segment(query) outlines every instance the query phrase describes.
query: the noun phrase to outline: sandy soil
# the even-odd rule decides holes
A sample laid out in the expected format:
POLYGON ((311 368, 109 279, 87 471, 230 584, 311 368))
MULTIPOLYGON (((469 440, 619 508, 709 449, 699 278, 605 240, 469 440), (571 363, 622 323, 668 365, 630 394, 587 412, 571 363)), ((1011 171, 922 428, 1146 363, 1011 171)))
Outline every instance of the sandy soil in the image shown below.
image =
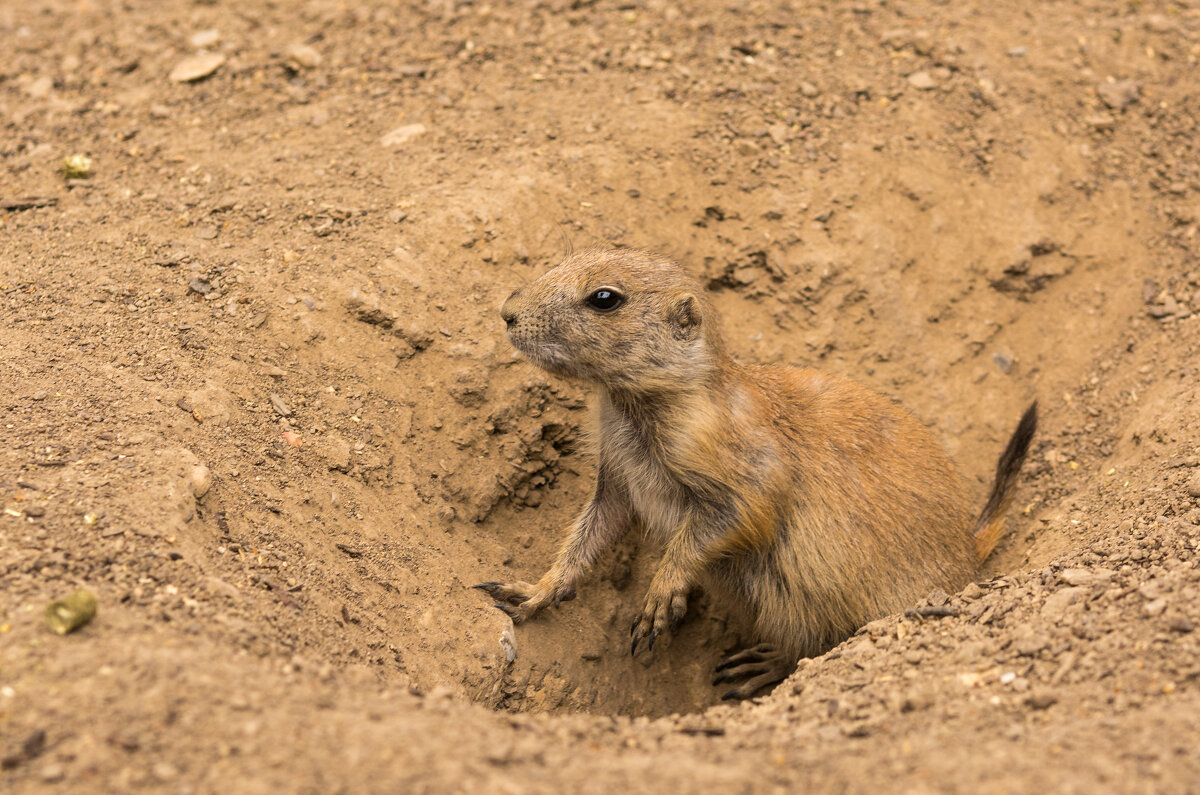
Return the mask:
POLYGON ((1200 219, 1200 5, 1194 2, 1019 2, 691 3, 589 1, 372 3, 73 0, 0 5, 0 779, 6 791, 299 792, 717 790, 1192 792, 1200 778, 1200 569, 1200 262, 1196 237, 1200 219), (468 585, 485 579, 537 578, 589 489, 590 465, 578 448, 586 395, 514 357, 496 310, 502 298, 576 246, 636 245, 669 252, 706 280, 741 359, 806 364, 854 377, 901 401, 941 437, 982 499, 994 460, 1025 403, 1038 396, 1044 416, 1007 539, 980 584, 929 599, 955 615, 880 619, 755 702, 719 706, 709 671, 725 651, 751 639, 708 599, 673 641, 631 661, 625 636, 658 552, 631 540, 602 562, 576 600, 517 630, 513 662, 499 643, 509 621, 468 585), (99 616, 75 635, 53 636, 41 623, 46 603, 81 586, 99 595, 99 616), (59 166, 73 153, 91 158, 90 176, 67 179, 59 166))

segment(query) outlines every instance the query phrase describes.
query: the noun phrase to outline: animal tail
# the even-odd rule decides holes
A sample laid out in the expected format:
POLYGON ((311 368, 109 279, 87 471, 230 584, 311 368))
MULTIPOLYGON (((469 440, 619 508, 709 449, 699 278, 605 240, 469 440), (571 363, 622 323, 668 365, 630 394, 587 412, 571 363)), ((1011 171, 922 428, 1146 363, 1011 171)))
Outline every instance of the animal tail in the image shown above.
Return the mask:
POLYGON ((995 479, 988 499, 973 529, 978 557, 981 562, 989 557, 1005 533, 1005 515, 1011 501, 1017 476, 1024 460, 1037 427, 1037 404, 1035 400, 1025 411, 997 464, 995 479))

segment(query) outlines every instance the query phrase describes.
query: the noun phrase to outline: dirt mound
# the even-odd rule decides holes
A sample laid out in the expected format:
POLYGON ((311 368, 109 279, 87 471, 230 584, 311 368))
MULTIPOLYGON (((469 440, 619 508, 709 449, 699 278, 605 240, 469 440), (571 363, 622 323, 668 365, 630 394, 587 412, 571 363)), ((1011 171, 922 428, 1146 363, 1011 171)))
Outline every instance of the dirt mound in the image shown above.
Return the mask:
POLYGON ((1020 5, 1016 3, 712 4, 576 2, 271 5, 140 1, 13 4, 0 16, 0 384, 0 777, 15 791, 316 791, 781 787, 1025 790, 1184 789, 1200 778, 1197 747, 1200 502, 1200 286, 1196 63, 1200 55, 1200 10, 1186 3, 1020 5), (710 670, 725 651, 751 639, 706 597, 673 640, 631 660, 626 633, 658 553, 631 539, 602 561, 576 600, 515 631, 469 584, 540 576, 590 486, 584 393, 519 361, 503 338, 499 301, 575 246, 647 246, 675 256, 706 282, 738 358, 813 366, 868 382, 929 422, 983 498, 995 459, 1022 408, 1036 395, 1044 412, 1011 527, 983 582, 873 623, 754 703, 717 706, 710 670), (40 622, 46 603, 81 586, 99 595, 99 616, 78 634, 52 637, 40 622))

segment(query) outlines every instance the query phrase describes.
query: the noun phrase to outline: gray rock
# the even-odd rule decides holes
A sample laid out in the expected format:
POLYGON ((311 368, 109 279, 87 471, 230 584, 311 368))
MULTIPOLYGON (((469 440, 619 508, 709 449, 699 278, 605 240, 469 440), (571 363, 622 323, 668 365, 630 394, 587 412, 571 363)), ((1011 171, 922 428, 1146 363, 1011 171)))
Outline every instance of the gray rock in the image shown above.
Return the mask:
POLYGON ((1140 100, 1140 84, 1131 80, 1100 83, 1096 88, 1096 93, 1105 105, 1114 110, 1122 110, 1140 100))
POLYGON ((273 393, 269 393, 269 399, 273 408, 280 417, 288 417, 292 415, 291 411, 284 401, 277 395, 273 393))

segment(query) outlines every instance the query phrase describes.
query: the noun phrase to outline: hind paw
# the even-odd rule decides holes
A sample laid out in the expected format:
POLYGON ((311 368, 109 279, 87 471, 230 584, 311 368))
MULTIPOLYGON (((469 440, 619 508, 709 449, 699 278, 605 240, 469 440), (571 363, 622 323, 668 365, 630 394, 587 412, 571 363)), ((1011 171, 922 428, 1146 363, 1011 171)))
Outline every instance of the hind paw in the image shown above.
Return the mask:
POLYGON ((783 680, 795 670, 797 661, 794 657, 783 652, 768 644, 760 644, 729 656, 717 666, 712 685, 743 680, 740 685, 722 695, 722 700, 742 700, 751 697, 761 689, 783 680))

